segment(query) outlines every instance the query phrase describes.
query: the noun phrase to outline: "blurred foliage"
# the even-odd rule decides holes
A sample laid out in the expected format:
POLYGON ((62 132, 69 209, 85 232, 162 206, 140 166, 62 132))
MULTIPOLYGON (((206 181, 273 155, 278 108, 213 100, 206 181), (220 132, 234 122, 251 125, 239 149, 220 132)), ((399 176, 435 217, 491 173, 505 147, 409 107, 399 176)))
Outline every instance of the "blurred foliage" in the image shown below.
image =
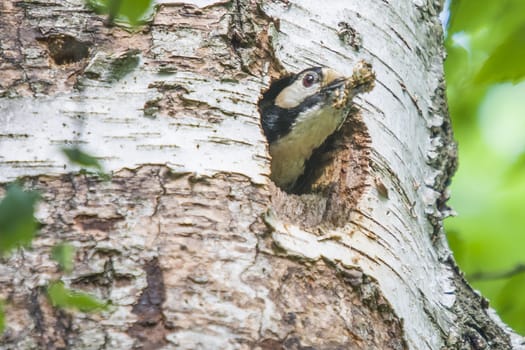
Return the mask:
MULTIPOLYGON (((34 237, 38 229, 38 222, 34 216, 34 208, 39 199, 39 195, 33 191, 24 191, 21 187, 16 184, 9 184, 4 197, 0 203, 0 256, 17 247, 28 245, 34 237)), ((5 319, 4 302, 0 299, 0 333, 4 332, 5 324, 5 319)))
POLYGON ((56 281, 49 284, 47 291, 48 296, 53 306, 56 307, 68 309, 75 309, 84 312, 89 312, 106 310, 108 308, 108 304, 86 293, 69 289, 64 286, 63 282, 59 281, 56 281))
POLYGON ((67 273, 72 272, 74 265, 74 260, 75 248, 71 244, 67 243, 61 243, 61 244, 54 246, 52 250, 52 258, 58 263, 61 270, 67 273))
MULTIPOLYGON (((40 197, 36 191, 24 191, 17 183, 6 186, 5 196, 0 202, 0 256, 1 256, 16 248, 29 245, 38 231, 39 224, 35 217, 35 207, 40 197)), ((85 293, 70 290, 64 287, 63 282, 51 282, 47 290, 49 298, 53 305, 57 307, 89 311, 106 310, 107 303, 85 293)), ((71 163, 78 165, 84 168, 90 168, 96 170, 99 176, 108 177, 103 171, 102 166, 96 158, 76 147, 62 149, 71 163)), ((72 271, 75 251, 74 247, 66 242, 53 247, 51 254, 53 259, 58 263, 61 270, 67 273, 72 271)), ((5 330, 5 318, 4 301, 0 300, 0 334, 5 330)))
POLYGON ((520 333, 525 334, 525 270, 515 268, 525 263, 525 136, 525 83, 519 83, 525 79, 525 0, 452 0, 450 6, 450 16, 447 28, 446 45, 448 56, 445 65, 449 105, 455 134, 459 149, 459 169, 452 183, 451 206, 458 212, 458 216, 447 220, 445 224, 450 243, 458 263, 474 287, 480 290, 488 298, 503 320, 520 333))
POLYGON ((3 254, 17 247, 29 244, 38 230, 38 222, 34 216, 34 208, 40 196, 35 192, 22 190, 17 184, 12 184, 7 186, 6 194, 0 203, 0 254, 3 254))
POLYGON ((107 23, 114 24, 129 28, 144 24, 152 20, 154 13, 154 0, 86 0, 87 5, 99 14, 104 14, 108 15, 107 23))
POLYGON ((70 148, 63 148, 62 151, 67 157, 70 162, 84 168, 92 168, 102 172, 102 167, 99 161, 93 156, 83 151, 77 147, 72 147, 70 148))
POLYGON ((103 168, 99 161, 96 157, 92 155, 87 153, 78 147, 66 147, 62 148, 63 154, 67 157, 69 162, 82 168, 83 169, 90 169, 95 170, 98 176, 105 180, 109 180, 110 176, 106 173, 105 173, 103 168))

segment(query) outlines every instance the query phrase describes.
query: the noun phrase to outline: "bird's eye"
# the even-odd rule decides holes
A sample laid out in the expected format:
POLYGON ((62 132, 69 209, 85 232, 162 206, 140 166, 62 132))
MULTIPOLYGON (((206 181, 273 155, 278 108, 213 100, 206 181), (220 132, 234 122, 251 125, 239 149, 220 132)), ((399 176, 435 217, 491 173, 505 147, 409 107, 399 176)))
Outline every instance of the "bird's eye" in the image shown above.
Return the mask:
POLYGON ((307 88, 311 87, 316 81, 316 76, 312 73, 307 73, 303 78, 303 86, 307 88))

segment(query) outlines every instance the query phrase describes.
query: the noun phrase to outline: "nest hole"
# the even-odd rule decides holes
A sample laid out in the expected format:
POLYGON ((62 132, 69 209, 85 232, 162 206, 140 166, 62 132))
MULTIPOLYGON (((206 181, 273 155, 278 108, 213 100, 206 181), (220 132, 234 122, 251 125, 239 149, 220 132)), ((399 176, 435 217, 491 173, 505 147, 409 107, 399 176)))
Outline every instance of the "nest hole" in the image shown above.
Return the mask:
MULTIPOLYGON (((305 169, 303 173, 291 188, 283 188, 273 183, 271 187, 272 206, 274 211, 280 218, 303 227, 327 226, 336 227, 344 225, 350 221, 349 217, 367 187, 369 174, 370 158, 370 137, 359 109, 354 104, 340 129, 326 139, 322 145, 315 150, 305 164, 305 169)), ((262 123, 262 111, 266 103, 275 98, 276 92, 289 82, 287 76, 273 82, 268 89, 262 92, 258 105, 262 123)), ((272 142, 272 136, 264 132, 268 142, 272 142)))
POLYGON ((349 222, 361 197, 366 189, 372 182, 370 178, 370 138, 359 112, 353 111, 339 131, 330 136, 313 154, 307 163, 305 171, 294 188, 294 192, 287 192, 274 185, 272 189, 272 206, 275 212, 279 214, 280 218, 303 227, 326 227, 333 228, 343 226, 349 222))

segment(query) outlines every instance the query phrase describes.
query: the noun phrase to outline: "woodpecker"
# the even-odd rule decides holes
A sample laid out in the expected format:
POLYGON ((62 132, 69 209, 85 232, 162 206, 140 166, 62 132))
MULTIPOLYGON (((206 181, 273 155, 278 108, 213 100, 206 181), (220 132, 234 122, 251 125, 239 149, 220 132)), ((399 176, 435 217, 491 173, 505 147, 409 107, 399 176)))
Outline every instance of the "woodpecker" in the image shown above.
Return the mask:
POLYGON ((331 68, 323 67, 310 67, 296 74, 287 76, 274 82, 264 94, 259 104, 262 125, 264 133, 269 143, 269 152, 271 156, 271 179, 280 187, 286 190, 291 190, 299 177, 303 174, 306 163, 315 149, 322 145, 325 140, 339 128, 345 120, 351 106, 351 99, 359 92, 364 90, 369 91, 373 86, 374 75, 369 64, 361 61, 354 70, 354 74, 350 77, 346 77, 331 68))

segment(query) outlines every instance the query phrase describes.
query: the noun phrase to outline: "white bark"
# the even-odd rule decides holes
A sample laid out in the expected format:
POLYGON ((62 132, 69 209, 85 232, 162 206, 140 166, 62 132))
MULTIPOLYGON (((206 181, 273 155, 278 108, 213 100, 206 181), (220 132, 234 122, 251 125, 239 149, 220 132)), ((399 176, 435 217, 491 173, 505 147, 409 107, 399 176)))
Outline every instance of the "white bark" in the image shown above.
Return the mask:
POLYGON ((102 26, 102 18, 84 11, 82 0, 44 4, 28 2, 24 11, 12 1, 0 5, 5 42, 0 60, 0 181, 5 182, 24 176, 28 185, 42 190, 45 200, 39 208, 39 218, 45 225, 32 250, 16 252, 0 266, 0 295, 8 301, 8 328, 2 348, 71 347, 77 349, 175 348, 179 349, 296 348, 443 349, 522 348, 523 340, 504 327, 465 282, 456 269, 442 231, 446 185, 454 169, 455 153, 444 97, 441 32, 437 17, 439 1, 298 1, 225 1, 163 2, 149 31, 132 34, 102 26), (283 193, 268 181, 270 164, 256 106, 261 92, 280 70, 297 71, 312 65, 326 65, 350 76, 354 64, 362 58, 372 63, 377 77, 374 91, 355 100, 359 110, 340 134, 343 141, 316 184, 319 191, 301 196, 283 193), (101 314, 61 313, 48 306, 41 289, 51 280, 60 277, 48 255, 49 247, 62 240, 69 240, 79 249, 73 276, 62 277, 68 284, 112 301, 114 308, 101 314), (110 183, 80 175, 68 175, 73 169, 60 154, 60 146, 77 144, 98 157, 114 175, 110 183), (90 56, 59 66, 50 58, 49 37, 57 32, 90 43, 90 56), (122 65, 132 67, 120 78, 122 65))

